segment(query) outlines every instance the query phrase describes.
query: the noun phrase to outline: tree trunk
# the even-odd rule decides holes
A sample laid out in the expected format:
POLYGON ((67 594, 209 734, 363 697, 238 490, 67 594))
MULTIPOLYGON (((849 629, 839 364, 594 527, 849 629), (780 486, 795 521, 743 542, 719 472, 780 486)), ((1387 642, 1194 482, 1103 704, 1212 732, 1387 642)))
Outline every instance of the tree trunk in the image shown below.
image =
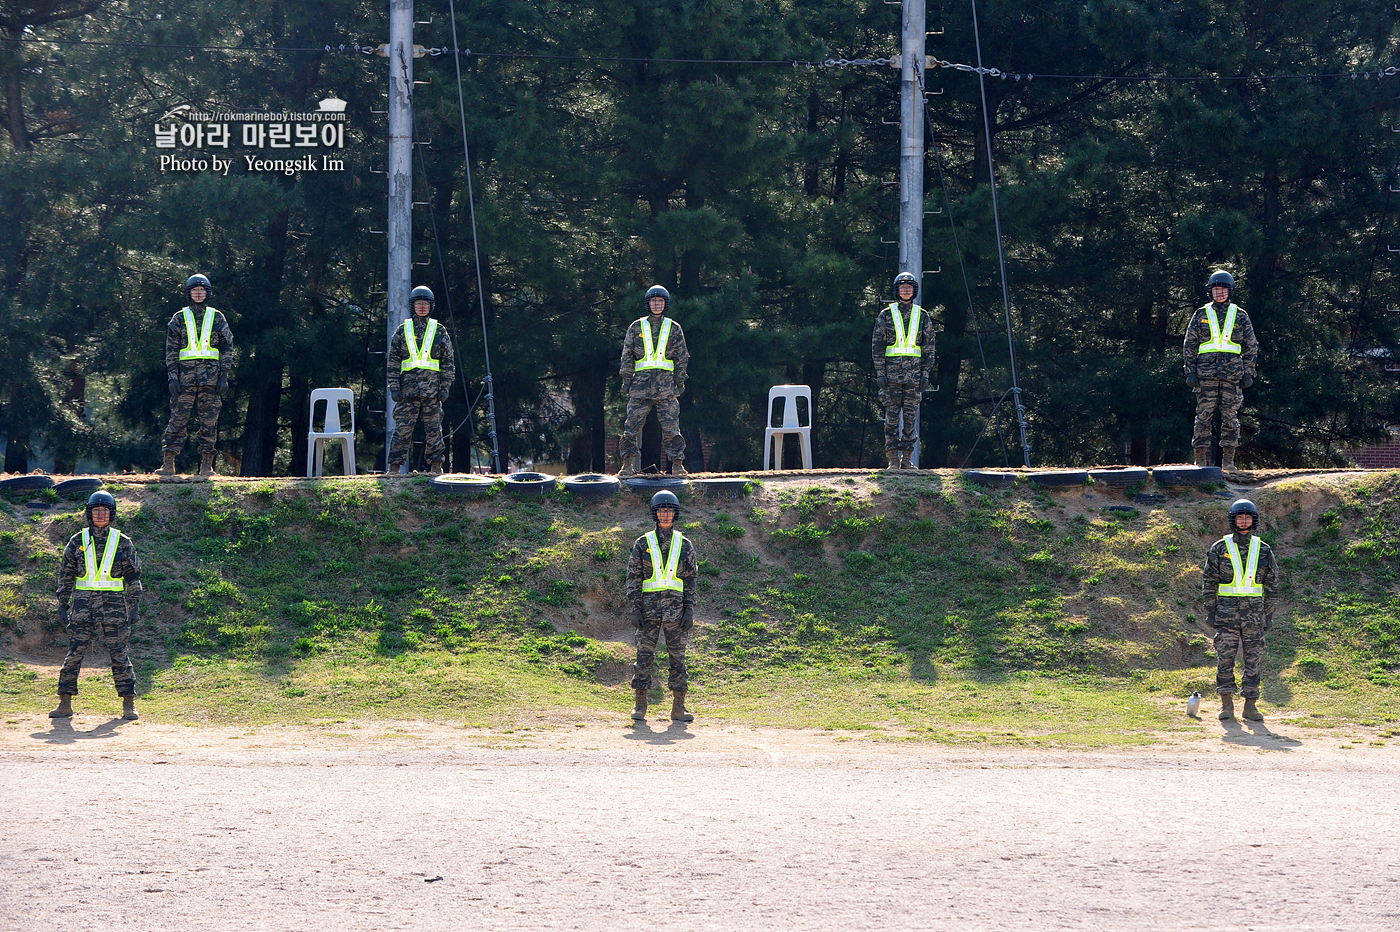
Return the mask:
MULTIPOLYGON (((282 390, 283 369, 281 359, 267 361, 251 379, 247 418, 244 425, 241 471, 242 476, 272 476, 274 467, 282 390)), ((296 463, 291 466, 296 471, 296 463)))
MULTIPOLYGON (((291 452, 288 473, 295 476, 309 475, 306 470, 308 443, 308 435, 311 425, 309 404, 310 392, 310 383, 306 377, 293 374, 290 379, 289 403, 291 407, 291 452)), ((344 456, 343 444, 336 444, 341 448, 344 456)))

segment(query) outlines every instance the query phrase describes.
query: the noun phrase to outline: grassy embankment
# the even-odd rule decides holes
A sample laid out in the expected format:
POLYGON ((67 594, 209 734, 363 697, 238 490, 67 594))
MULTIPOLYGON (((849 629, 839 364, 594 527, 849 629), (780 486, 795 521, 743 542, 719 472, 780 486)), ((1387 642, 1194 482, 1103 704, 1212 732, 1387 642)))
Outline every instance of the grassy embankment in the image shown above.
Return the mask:
MULTIPOLYGON (((1092 746, 1149 743, 1161 734, 1200 734, 1183 712, 1184 696, 1199 688, 1213 712, 1213 657, 1196 602, 1203 551, 1221 534, 1227 499, 1209 489, 1169 493, 1166 503, 1117 512, 1131 497, 1103 486, 1049 493, 1025 486, 987 493, 952 473, 874 474, 773 479, 748 496, 726 500, 690 497, 682 523, 703 557, 699 623, 691 660, 694 705, 709 721, 856 731, 887 738, 1092 746)), ((361 718, 428 719, 499 728, 610 718, 620 721, 631 700, 625 682, 631 655, 622 599, 626 553, 647 519, 642 501, 628 494, 605 503, 461 499, 434 493, 424 481, 367 478, 315 482, 226 480, 209 483, 112 486, 122 505, 117 524, 134 537, 142 557, 147 598, 133 646, 146 717, 168 722, 336 722, 361 718)), ((1253 493, 1265 514, 1265 534, 1282 556, 1287 604, 1269 641, 1263 700, 1273 726, 1362 726, 1379 743, 1400 733, 1400 472, 1353 477, 1298 477, 1266 484, 1253 493)), ((51 509, 35 512, 22 497, 0 502, 0 705, 10 716, 47 709, 66 638, 54 619, 52 592, 62 543, 81 525, 81 500, 61 501, 49 492, 51 509)), ((84 682, 79 709, 118 707, 101 665, 84 682)))

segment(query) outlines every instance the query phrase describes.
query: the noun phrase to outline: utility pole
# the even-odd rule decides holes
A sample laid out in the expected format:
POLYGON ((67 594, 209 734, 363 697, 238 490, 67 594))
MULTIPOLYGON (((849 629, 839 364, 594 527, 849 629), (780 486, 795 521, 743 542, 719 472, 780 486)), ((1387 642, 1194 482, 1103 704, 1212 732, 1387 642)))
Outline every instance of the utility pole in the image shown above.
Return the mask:
MULTIPOLYGON (((386 362, 396 332, 409 316, 408 297, 411 286, 412 248, 413 117, 411 100, 414 50, 413 42, 414 0, 390 0, 390 36, 386 50, 389 61, 389 107, 388 198, 387 237, 388 245, 386 362)), ((393 400, 388 391, 391 375, 386 368, 385 464, 387 469, 389 444, 395 427, 393 400)))
MULTIPOLYGON (((925 66, 926 26, 926 0, 903 0, 902 13, 900 154, 900 226, 899 233, 900 271, 910 272, 919 283, 918 300, 922 300, 924 291, 922 257, 924 202, 924 115, 923 78, 925 66)), ((920 444, 916 438, 911 463, 917 468, 919 464, 920 444)), ((920 424, 916 414, 915 434, 917 438, 920 424)))

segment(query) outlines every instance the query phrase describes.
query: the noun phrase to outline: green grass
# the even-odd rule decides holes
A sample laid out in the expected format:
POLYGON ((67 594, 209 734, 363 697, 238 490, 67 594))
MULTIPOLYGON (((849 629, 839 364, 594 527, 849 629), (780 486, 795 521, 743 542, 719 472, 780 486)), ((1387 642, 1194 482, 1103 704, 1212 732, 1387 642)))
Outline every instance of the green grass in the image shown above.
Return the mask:
MULTIPOLYGON (((942 741, 1100 745, 1144 743, 1184 727, 1178 701, 1193 689, 1212 691, 1214 665, 1198 609, 1200 560, 1222 531, 1224 502, 1210 490, 1175 491, 1163 505, 1108 512, 1119 495, 1090 489, 1053 493, 1031 486, 986 492, 951 474, 875 475, 845 484, 766 483, 742 506, 690 497, 683 522, 702 559, 700 620, 690 658, 696 698, 712 719, 942 741)), ((622 590, 630 544, 646 527, 646 506, 628 495, 600 504, 438 496, 423 483, 366 478, 316 482, 209 483, 118 487, 119 521, 139 545, 146 588, 142 623, 133 640, 145 713, 161 720, 274 722, 339 717, 460 719, 499 725, 555 707, 613 714, 624 702, 629 646, 603 637, 626 629, 622 590)), ((1394 722, 1400 693, 1400 474, 1387 472, 1342 485, 1294 479, 1255 492, 1284 571, 1286 607, 1270 637, 1263 696, 1282 719, 1323 727, 1394 722)), ((55 662, 65 641, 52 613, 52 590, 63 541, 81 525, 81 503, 63 503, 34 516, 19 503, 0 501, 0 633, 11 656, 55 662)), ((52 688, 22 663, 0 666, 0 704, 34 713, 49 704, 52 688)), ((83 694, 106 702, 107 685, 94 678, 83 694)))

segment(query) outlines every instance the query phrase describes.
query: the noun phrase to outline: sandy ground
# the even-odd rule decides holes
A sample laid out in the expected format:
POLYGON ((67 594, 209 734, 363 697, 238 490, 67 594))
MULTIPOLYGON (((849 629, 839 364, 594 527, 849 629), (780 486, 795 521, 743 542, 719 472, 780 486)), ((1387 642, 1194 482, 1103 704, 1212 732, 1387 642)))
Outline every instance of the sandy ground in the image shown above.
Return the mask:
POLYGON ((971 749, 872 741, 854 736, 713 725, 559 723, 505 734, 417 722, 242 730, 113 721, 82 714, 69 726, 38 718, 9 720, 0 733, 0 925, 7 930, 85 930, 110 926, 136 930, 648 929, 1394 929, 1400 925, 1400 754, 1395 747, 1343 747, 1336 739, 1291 738, 1204 721, 1201 740, 1123 753, 971 749))

